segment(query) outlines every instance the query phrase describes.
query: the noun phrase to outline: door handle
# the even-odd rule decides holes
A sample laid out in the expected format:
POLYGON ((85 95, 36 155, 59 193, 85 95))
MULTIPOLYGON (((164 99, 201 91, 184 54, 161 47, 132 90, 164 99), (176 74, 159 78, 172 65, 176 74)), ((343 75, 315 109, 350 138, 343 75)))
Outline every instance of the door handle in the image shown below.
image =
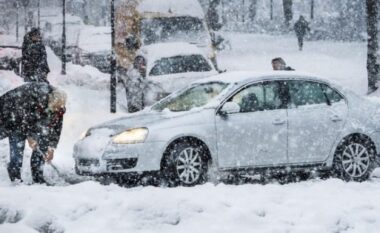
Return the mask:
POLYGON ((335 114, 331 116, 330 119, 334 122, 342 121, 342 118, 339 116, 335 114))
POLYGON ((273 122, 274 125, 280 125, 285 124, 286 121, 283 119, 275 119, 273 122))

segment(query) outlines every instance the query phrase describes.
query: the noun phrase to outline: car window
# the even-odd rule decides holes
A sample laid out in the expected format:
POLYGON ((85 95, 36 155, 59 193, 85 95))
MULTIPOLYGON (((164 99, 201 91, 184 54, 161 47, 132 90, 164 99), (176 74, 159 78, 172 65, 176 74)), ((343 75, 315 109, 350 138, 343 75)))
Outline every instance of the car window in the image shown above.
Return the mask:
POLYGON ((296 106, 310 105, 323 104, 327 104, 327 99, 322 89, 321 84, 315 82, 307 81, 289 81, 288 84, 289 88, 290 100, 290 106, 296 106))
POLYGON ((151 70, 149 74, 151 76, 155 76, 171 74, 191 72, 202 72, 211 71, 212 68, 204 57, 200 55, 189 55, 187 56, 176 56, 167 58, 163 58, 155 62, 155 64, 151 70))
POLYGON ((173 94, 165 99, 162 100, 153 106, 152 109, 158 111, 162 111, 165 109, 175 112, 188 111, 194 108, 201 107, 208 103, 222 92, 228 85, 227 83, 217 82, 213 82, 209 83, 202 83, 190 86, 190 87, 177 96, 173 94))
POLYGON ((277 82, 272 82, 266 83, 255 84, 248 87, 242 90, 232 97, 230 101, 237 103, 240 107, 240 112, 253 112, 257 111, 270 110, 282 108, 283 102, 280 97, 279 92, 280 94, 280 84, 277 82))
POLYGON ((336 103, 341 101, 344 100, 344 99, 341 94, 340 94, 336 91, 327 85, 323 84, 322 85, 323 91, 324 91, 326 95, 329 100, 330 104, 336 103))

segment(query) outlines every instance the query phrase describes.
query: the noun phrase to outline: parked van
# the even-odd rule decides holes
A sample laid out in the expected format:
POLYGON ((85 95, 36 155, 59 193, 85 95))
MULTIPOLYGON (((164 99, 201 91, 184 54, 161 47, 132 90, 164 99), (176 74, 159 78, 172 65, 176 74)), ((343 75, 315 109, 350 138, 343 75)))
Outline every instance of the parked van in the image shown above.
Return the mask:
POLYGON ((198 0, 121 0, 119 4, 116 8, 115 36, 117 64, 119 73, 126 73, 129 67, 133 62, 137 52, 141 46, 159 43, 174 42, 185 42, 195 45, 202 50, 209 59, 216 65, 216 54, 212 46, 210 34, 205 20, 205 16, 198 0))

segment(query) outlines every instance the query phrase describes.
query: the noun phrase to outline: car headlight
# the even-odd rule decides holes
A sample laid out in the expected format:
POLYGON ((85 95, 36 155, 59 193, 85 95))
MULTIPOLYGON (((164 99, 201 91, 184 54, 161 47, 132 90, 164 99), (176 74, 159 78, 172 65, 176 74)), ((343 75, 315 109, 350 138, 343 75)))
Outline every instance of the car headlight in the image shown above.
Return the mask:
POLYGON ((129 144, 140 143, 144 142, 148 134, 148 129, 146 128, 136 128, 134 129, 128 130, 123 132, 119 134, 114 136, 112 140, 113 140, 114 143, 119 144, 129 144))

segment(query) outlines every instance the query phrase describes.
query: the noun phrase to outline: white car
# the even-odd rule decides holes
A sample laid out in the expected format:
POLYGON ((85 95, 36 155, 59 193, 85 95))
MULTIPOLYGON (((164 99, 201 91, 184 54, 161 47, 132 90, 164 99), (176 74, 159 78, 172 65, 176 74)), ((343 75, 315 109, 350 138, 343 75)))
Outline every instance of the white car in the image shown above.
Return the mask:
POLYGON ((192 82, 202 78, 209 77, 218 73, 215 69, 210 59, 205 56, 203 51, 191 44, 180 42, 174 43, 161 43, 144 46, 138 51, 132 67, 129 68, 128 74, 123 76, 127 94, 128 107, 132 113, 133 109, 140 110, 145 106, 148 106, 168 95, 174 91, 183 88, 192 82))
POLYGON ((244 72, 227 73, 201 80, 167 97, 144 111, 111 121, 89 129, 81 140, 75 145, 74 154, 78 174, 130 174, 137 172, 157 171, 171 183, 189 186, 206 182, 210 170, 214 173, 236 171, 257 171, 284 168, 288 170, 300 169, 328 171, 345 180, 363 181, 367 179, 375 166, 380 148, 380 106, 374 103, 326 80, 303 74, 289 71, 285 72, 258 73, 244 72))

